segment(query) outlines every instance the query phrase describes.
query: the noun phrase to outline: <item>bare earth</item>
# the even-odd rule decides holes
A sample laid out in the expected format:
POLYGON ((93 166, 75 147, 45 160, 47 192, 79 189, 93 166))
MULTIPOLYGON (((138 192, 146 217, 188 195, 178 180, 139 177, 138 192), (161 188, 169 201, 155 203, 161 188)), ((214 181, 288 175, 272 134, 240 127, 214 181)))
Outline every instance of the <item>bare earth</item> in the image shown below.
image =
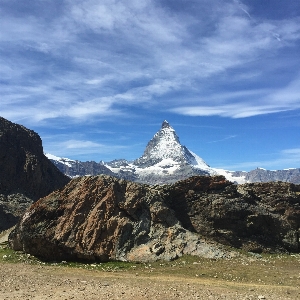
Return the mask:
POLYGON ((118 299, 211 299, 300 299, 300 294, 299 285, 294 287, 288 286, 264 285, 227 282, 218 279, 186 278, 183 276, 172 276, 139 274, 130 272, 117 272, 111 273, 94 270, 86 270, 78 268, 71 268, 55 266, 30 265, 23 263, 6 263, 0 262, 0 299, 118 299))

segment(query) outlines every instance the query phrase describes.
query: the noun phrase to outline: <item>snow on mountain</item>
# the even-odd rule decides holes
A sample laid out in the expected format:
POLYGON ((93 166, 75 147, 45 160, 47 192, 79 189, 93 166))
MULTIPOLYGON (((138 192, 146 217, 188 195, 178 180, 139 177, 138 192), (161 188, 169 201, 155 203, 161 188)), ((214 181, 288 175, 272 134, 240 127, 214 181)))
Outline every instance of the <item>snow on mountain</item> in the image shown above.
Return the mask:
POLYGON ((69 167, 72 167, 73 164, 77 162, 74 160, 73 160, 66 158, 58 157, 49 153, 44 153, 45 156, 49 159, 53 161, 55 161, 63 164, 69 167))
POLYGON ((158 161, 165 159, 171 159, 175 161, 179 162, 186 158, 186 149, 181 145, 178 137, 175 131, 169 124, 167 121, 164 121, 161 128, 148 143, 145 150, 143 155, 133 163, 136 165, 143 165, 148 162, 152 163, 158 161))
POLYGON ((104 165, 119 177, 136 181, 153 184, 159 183, 169 183, 195 175, 215 175, 218 173, 213 169, 201 158, 181 144, 175 131, 166 120, 162 124, 161 128, 148 143, 142 156, 131 163, 123 160, 115 160, 104 165))
POLYGON ((159 184, 170 183, 196 175, 223 175, 228 180, 240 184, 250 182, 285 181, 295 183, 300 183, 300 169, 292 169, 273 171, 258 168, 249 172, 239 171, 230 171, 216 168, 212 168, 199 156, 181 144, 178 136, 170 124, 165 120, 159 130, 148 143, 142 156, 135 160, 130 162, 124 159, 120 159, 105 163, 101 161, 97 163, 93 161, 83 162, 66 158, 62 158, 48 153, 45 154, 63 173, 71 177, 90 175, 105 174, 122 178, 127 180, 152 184, 159 184))
POLYGON ((45 156, 63 173, 68 176, 72 178, 80 176, 93 175, 104 174, 113 176, 117 175, 112 172, 106 167, 104 166, 102 162, 98 163, 91 161, 83 162, 66 158, 58 157, 54 155, 45 152, 45 156))
POLYGON ((195 168, 204 170, 208 171, 211 175, 216 175, 219 173, 215 171, 217 170, 213 168, 212 168, 200 157, 194 153, 190 150, 188 150, 191 154, 192 155, 192 159, 189 160, 189 163, 195 168))
MULTIPOLYGON (((248 182, 250 182, 246 180, 246 175, 235 176, 235 172, 233 171, 229 171, 227 170, 214 168, 215 172, 220 175, 222 175, 228 180, 232 182, 235 182, 239 184, 243 184, 248 182)), ((241 173, 245 173, 247 172, 243 172, 241 173)))
POLYGON ((215 173, 202 158, 201 158, 181 144, 177 135, 175 131, 166 120, 162 124, 161 128, 148 143, 145 150, 143 155, 139 158, 133 162, 133 164, 143 169, 155 166, 162 167, 166 170, 169 165, 169 168, 173 168, 173 172, 180 166, 186 164, 198 169, 204 170, 209 173, 215 173))

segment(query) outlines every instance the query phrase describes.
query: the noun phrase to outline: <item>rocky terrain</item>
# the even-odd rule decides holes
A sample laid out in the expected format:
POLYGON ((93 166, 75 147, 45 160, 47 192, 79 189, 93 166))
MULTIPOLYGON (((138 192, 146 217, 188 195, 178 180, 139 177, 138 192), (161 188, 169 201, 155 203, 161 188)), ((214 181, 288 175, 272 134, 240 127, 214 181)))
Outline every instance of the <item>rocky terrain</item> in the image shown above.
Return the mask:
POLYGON ((198 233, 202 236, 221 243, 253 252, 267 252, 286 251, 299 252, 300 248, 299 242, 300 226, 300 185, 280 182, 266 183, 252 183, 237 185, 231 183, 221 176, 209 177, 192 177, 169 186, 162 186, 161 189, 164 200, 171 209, 175 211, 176 216, 185 228, 198 233))
POLYGON ((42 197, 47 195, 56 189, 60 188, 69 182, 69 178, 61 173, 43 154, 42 142, 38 134, 31 130, 0 117, 0 231, 8 228, 14 225, 30 204, 42 197))
POLYGON ((275 252, 286 251, 299 252, 300 192, 300 186, 287 183, 257 183, 241 185, 235 185, 221 176, 196 176, 170 185, 152 186, 130 182, 103 175, 78 178, 74 179, 62 189, 51 194, 32 205, 10 235, 9 240, 11 247, 16 250, 21 250, 48 260, 74 260, 107 261, 111 260, 140 261, 171 260, 186 254, 217 258, 229 257, 233 254, 225 250, 220 243, 255 252, 275 252))

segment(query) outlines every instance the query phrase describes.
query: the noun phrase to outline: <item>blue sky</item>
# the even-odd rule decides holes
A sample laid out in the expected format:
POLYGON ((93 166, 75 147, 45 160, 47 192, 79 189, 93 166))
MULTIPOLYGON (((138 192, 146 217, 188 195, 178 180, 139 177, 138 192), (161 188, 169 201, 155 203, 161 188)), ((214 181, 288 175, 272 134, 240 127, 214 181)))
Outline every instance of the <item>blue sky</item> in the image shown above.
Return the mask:
POLYGON ((125 1, 97 0, 0 0, 0 115, 14 122, 21 124, 38 132, 42 138, 45 151, 55 155, 81 160, 109 161, 115 158, 134 159, 141 156, 146 145, 165 119, 174 127, 182 143, 205 160, 209 165, 233 170, 249 170, 259 167, 274 169, 300 167, 300 0, 249 0, 245 1, 227 0, 129 0, 125 1))

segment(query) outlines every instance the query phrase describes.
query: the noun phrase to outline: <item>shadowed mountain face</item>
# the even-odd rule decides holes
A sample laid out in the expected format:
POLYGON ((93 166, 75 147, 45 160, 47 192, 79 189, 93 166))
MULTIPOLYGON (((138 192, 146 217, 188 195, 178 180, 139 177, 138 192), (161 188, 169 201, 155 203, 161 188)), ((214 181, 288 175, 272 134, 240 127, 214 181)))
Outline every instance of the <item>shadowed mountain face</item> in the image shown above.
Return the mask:
POLYGON ((231 256, 230 251, 224 249, 223 244, 255 252, 275 252, 288 251, 299 252, 300 198, 300 186, 287 183, 260 183, 236 185, 228 181, 222 176, 195 176, 171 185, 153 186, 131 182, 103 175, 75 178, 63 189, 54 192, 38 201, 28 210, 9 237, 10 245, 16 250, 22 250, 47 260, 74 260, 81 259, 93 261, 124 260, 133 261, 170 260, 186 254, 218 258, 231 256))
POLYGON ((59 171, 43 154, 42 142, 38 134, 31 130, 0 117, 0 208, 0 230, 6 229, 15 223, 14 219, 23 213, 29 204, 47 195, 56 189, 63 187, 70 179, 59 171), (5 219, 13 221, 5 222, 5 219))

